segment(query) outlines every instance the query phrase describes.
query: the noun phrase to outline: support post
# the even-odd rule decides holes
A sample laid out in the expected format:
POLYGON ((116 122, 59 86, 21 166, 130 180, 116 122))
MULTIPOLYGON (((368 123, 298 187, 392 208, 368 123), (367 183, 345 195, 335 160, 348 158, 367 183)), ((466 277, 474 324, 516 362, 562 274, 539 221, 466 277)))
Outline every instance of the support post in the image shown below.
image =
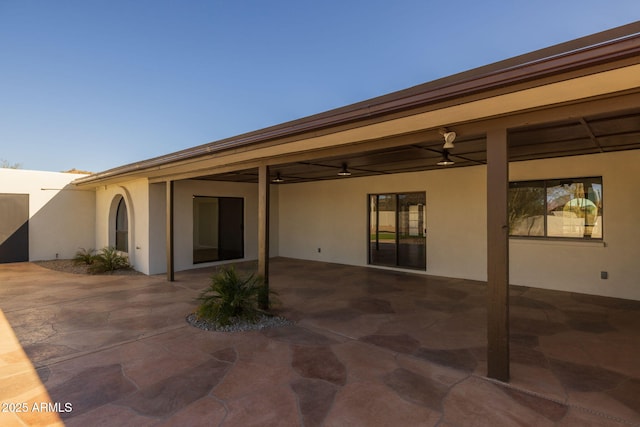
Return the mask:
POLYGON ((266 164, 259 166, 258 214, 258 274, 263 278, 265 288, 259 302, 262 309, 269 309, 269 201, 270 197, 269 192, 270 189, 269 168, 266 164))
POLYGON ((174 201, 174 181, 167 181, 166 184, 166 265, 167 271, 166 275, 167 281, 173 282, 175 278, 174 277, 174 211, 173 207, 174 201))
POLYGON ((487 132, 487 231, 488 293, 487 309, 488 313, 487 325, 488 353, 488 377, 507 382, 510 376, 509 355, 509 262, 508 189, 508 141, 506 129, 495 129, 487 132))

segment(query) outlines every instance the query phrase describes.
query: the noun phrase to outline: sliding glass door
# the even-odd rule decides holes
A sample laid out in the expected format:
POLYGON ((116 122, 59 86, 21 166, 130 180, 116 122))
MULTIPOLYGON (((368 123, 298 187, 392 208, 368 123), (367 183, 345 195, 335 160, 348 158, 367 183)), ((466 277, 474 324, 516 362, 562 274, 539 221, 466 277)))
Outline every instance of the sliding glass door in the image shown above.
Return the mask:
POLYGON ((380 194, 378 195, 370 195, 370 240, 369 263, 373 264, 382 265, 395 266, 397 263, 396 202, 395 194, 380 194))
POLYGON ((224 260, 239 259, 244 257, 243 221, 244 217, 243 208, 244 200, 240 198, 226 197, 194 197, 193 202, 193 260, 194 264, 199 263, 224 260))
POLYGON ((403 267, 419 269, 426 269, 426 261, 425 210, 425 193, 397 194, 398 212, 398 241, 397 245, 398 259, 397 265, 403 267))
POLYGON ((425 193, 421 192, 411 193, 375 194, 369 195, 369 264, 426 270, 426 240, 425 193))

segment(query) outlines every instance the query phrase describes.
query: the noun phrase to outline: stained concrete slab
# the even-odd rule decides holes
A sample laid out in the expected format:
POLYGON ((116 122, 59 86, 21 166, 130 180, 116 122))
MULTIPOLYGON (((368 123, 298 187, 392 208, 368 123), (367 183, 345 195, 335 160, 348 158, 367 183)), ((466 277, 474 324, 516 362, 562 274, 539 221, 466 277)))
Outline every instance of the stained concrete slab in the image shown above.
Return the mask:
MULTIPOLYGON (((302 426, 385 425, 455 426, 472 425, 503 426, 640 425, 640 320, 640 302, 628 301, 519 287, 511 289, 512 313, 511 337, 512 375, 509 384, 486 379, 486 297, 484 283, 316 262, 279 258, 271 260, 271 287, 278 292, 278 313, 297 322, 294 326, 239 333, 208 332, 189 326, 184 319, 196 306, 195 297, 207 286, 211 268, 176 273, 176 282, 167 283, 162 276, 84 276, 51 271, 29 263, 0 265, 0 402, 7 407, 0 414, 0 425, 106 425, 166 426, 201 425, 236 426, 298 425, 302 426)), ((249 263, 238 267, 249 271, 254 266, 249 263)))

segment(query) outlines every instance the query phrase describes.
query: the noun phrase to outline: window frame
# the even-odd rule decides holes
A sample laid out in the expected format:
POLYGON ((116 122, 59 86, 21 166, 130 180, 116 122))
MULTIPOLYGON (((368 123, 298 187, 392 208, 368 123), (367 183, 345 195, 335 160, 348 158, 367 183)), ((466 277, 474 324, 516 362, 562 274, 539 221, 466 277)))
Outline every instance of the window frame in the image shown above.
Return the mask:
MULTIPOLYGON (((600 242, 604 242, 604 180, 602 176, 587 176, 563 178, 552 178, 533 180, 527 180, 509 181, 509 199, 511 196, 511 191, 517 184, 532 184, 531 188, 539 186, 543 189, 544 195, 544 202, 542 210, 543 224, 543 235, 511 235, 511 228, 512 224, 509 218, 509 239, 535 240, 546 241, 600 242), (549 235, 548 219, 549 213, 548 206, 549 198, 548 189, 554 186, 549 183, 556 183, 566 181, 570 181, 573 183, 581 183, 598 180, 601 186, 600 197, 600 204, 599 208, 600 212, 600 237, 595 237, 585 234, 581 237, 553 235, 549 235)), ((511 212, 510 205, 508 208, 508 217, 511 212)))

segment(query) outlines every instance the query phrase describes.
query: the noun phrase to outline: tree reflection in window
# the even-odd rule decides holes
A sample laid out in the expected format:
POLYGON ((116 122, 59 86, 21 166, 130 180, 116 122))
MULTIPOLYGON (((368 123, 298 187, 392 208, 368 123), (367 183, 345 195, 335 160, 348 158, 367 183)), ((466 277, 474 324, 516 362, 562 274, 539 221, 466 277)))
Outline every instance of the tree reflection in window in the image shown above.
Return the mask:
POLYGON ((508 204, 509 208, 508 215, 510 227, 510 235, 515 236, 544 236, 545 230, 544 222, 545 206, 545 190, 543 181, 534 181, 532 182, 516 182, 510 183, 508 204))

